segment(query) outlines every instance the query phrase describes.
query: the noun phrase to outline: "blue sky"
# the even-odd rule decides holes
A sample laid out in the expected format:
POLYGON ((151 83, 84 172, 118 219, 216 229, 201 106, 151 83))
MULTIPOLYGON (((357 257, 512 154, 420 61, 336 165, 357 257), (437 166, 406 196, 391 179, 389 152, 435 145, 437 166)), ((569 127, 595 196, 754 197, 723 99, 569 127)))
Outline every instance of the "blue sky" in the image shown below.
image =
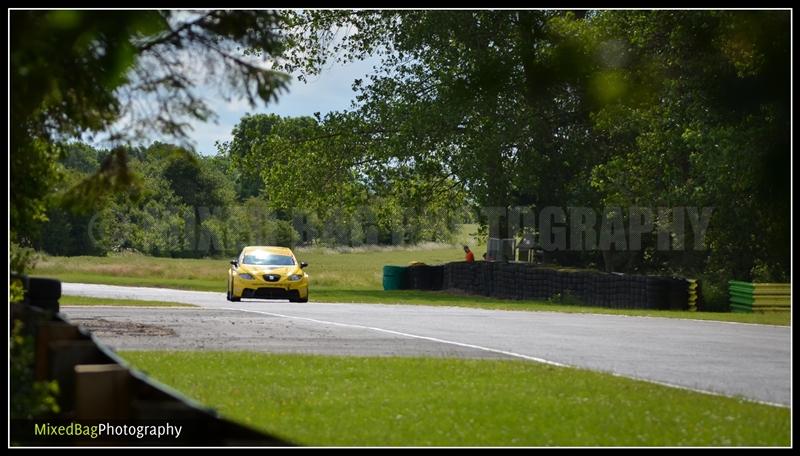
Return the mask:
POLYGON ((215 94, 213 90, 207 90, 207 103, 218 115, 217 123, 192 122, 194 130, 189 136, 195 144, 195 150, 204 155, 212 155, 216 153, 215 141, 227 141, 231 139, 231 132, 241 117, 248 113, 273 113, 283 116, 295 116, 312 115, 319 111, 323 116, 328 112, 348 109, 355 95, 351 88, 354 79, 363 78, 370 72, 379 59, 371 59, 342 65, 329 66, 318 76, 309 78, 309 82, 303 83, 293 78, 288 91, 284 91, 279 97, 278 102, 251 108, 246 100, 234 100, 227 102, 215 94))

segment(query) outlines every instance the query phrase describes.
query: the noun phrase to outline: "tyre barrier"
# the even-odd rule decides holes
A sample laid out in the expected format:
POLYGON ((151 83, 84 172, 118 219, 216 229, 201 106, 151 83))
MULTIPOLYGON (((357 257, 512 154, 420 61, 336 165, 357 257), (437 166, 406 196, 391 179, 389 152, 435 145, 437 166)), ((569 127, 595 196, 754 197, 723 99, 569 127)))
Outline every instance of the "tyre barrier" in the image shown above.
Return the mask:
POLYGON ((751 283, 739 281, 729 281, 729 285, 730 305, 733 312, 743 313, 762 312, 789 312, 791 307, 791 283, 751 283))
POLYGON ((202 405, 159 383, 133 368, 109 348, 100 342, 89 332, 70 323, 59 312, 58 300, 61 293, 61 283, 57 280, 28 277, 11 273, 11 280, 22 284, 25 290, 23 301, 11 304, 9 325, 21 323, 23 335, 33 339, 33 381, 57 381, 59 392, 56 398, 60 411, 56 416, 34 419, 9 419, 10 441, 13 446, 235 446, 294 446, 288 442, 221 417, 215 410, 202 405), (120 428, 154 428, 168 424, 181 427, 180 435, 158 436, 122 435, 93 437, 84 433, 68 433, 64 435, 40 435, 35 429, 44 422, 67 426, 78 424, 83 429, 104 424, 120 428))
POLYGON ((700 280, 677 277, 636 275, 546 267, 528 263, 474 262, 453 262, 438 266, 428 266, 415 272, 415 267, 409 268, 409 288, 427 290, 443 289, 504 299, 527 300, 557 300, 567 303, 575 301, 591 306, 626 309, 693 310, 703 310, 703 304, 700 280), (432 272, 435 268, 441 268, 441 287, 437 288, 438 276, 432 272))
POLYGON ((407 283, 409 289, 424 290, 442 290, 443 284, 444 266, 415 265, 407 268, 407 283))

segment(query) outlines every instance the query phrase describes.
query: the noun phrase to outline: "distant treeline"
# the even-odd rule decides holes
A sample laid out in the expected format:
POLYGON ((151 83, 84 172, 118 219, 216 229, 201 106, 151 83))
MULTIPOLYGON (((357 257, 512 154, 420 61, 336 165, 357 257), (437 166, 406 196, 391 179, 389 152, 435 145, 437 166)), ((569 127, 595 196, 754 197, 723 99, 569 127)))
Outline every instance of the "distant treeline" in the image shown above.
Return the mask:
POLYGON ((412 244, 428 241, 448 243, 468 212, 429 207, 419 211, 398 207, 386 198, 375 198, 370 205, 328 207, 324 210, 276 205, 270 199, 269 192, 258 183, 243 188, 240 170, 225 156, 202 156, 173 145, 155 142, 148 147, 131 148, 126 151, 134 181, 129 190, 99 197, 95 203, 84 206, 72 200, 72 194, 79 184, 102 167, 102 162, 109 152, 78 142, 64 145, 60 162, 65 174, 61 193, 50 200, 46 221, 33 243, 36 248, 52 255, 104 255, 110 252, 131 250, 154 256, 189 257, 233 255, 244 245, 260 244, 294 246, 299 245, 356 246, 367 244, 412 244))

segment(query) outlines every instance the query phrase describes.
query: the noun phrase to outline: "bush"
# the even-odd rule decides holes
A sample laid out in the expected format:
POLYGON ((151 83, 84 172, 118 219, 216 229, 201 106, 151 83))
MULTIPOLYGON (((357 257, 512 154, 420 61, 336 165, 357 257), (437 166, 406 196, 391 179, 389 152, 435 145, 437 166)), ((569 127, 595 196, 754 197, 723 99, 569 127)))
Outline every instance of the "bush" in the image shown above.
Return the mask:
POLYGON ((34 269, 39 257, 33 248, 23 246, 13 241, 10 244, 9 259, 11 272, 24 275, 29 273, 34 269))
POLYGON ((32 337, 24 333, 24 326, 19 320, 15 319, 10 340, 10 401, 9 406, 11 419, 30 419, 47 417, 56 414, 60 411, 56 399, 59 392, 57 381, 44 382, 35 380, 33 371, 34 359, 34 345, 32 337))

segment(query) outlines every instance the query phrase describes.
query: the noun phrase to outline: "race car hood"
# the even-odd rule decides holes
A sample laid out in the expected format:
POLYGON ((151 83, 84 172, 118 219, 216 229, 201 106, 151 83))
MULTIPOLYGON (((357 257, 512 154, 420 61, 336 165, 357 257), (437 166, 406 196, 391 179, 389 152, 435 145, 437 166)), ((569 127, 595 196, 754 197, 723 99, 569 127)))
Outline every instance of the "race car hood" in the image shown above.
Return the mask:
POLYGON ((253 265, 241 265, 237 270, 238 273, 248 273, 255 276, 259 276, 265 274, 277 274, 283 277, 293 274, 302 274, 301 269, 296 266, 275 266, 253 265))

